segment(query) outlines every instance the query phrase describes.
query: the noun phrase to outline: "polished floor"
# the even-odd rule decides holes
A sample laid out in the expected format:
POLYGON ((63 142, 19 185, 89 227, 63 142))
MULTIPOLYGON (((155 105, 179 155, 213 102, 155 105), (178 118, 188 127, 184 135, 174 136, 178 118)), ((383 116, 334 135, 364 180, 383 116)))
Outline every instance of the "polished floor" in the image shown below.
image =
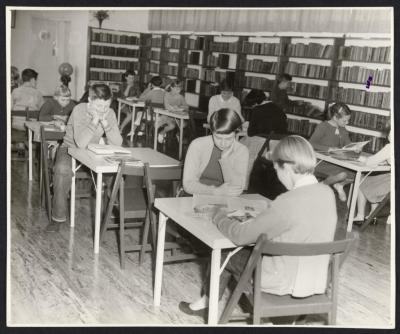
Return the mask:
MULTIPOLYGON (((11 236, 9 295, 8 324, 13 325, 143 325, 204 325, 203 318, 187 316, 179 311, 178 304, 181 300, 191 301, 199 297, 202 278, 202 265, 195 262, 165 265, 164 270, 161 306, 158 310, 153 307, 151 259, 149 253, 143 266, 138 266, 138 254, 128 254, 125 271, 120 269, 116 234, 111 231, 107 232, 98 257, 93 254, 92 230, 94 201, 86 199, 77 201, 76 226, 73 230, 65 223, 59 233, 47 234, 44 229, 48 222, 45 210, 40 208, 37 177, 31 184, 27 179, 27 163, 23 161, 11 161, 11 218, 9 232, 11 236)), ((391 325, 391 273, 390 260, 391 226, 382 221, 359 234, 359 239, 340 272, 337 325, 349 327, 386 327, 391 325)), ((308 316, 305 324, 320 326, 324 323, 325 316, 308 316)), ((290 319, 272 319, 275 324, 292 324, 290 319)), ((132 242, 139 236, 134 232, 126 239, 132 242)), ((341 221, 337 234, 343 233, 341 221)))

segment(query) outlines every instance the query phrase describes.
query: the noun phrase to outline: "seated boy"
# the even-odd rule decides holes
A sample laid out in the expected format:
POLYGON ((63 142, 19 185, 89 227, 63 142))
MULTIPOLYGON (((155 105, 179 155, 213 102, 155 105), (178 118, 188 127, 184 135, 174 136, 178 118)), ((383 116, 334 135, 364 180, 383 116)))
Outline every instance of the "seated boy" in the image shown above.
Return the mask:
MULTIPOLYGON (((41 106, 43 105, 44 101, 43 97, 40 91, 36 89, 38 73, 32 69, 27 68, 22 71, 22 85, 16 88, 12 91, 11 98, 11 110, 25 110, 27 107, 30 110, 40 110, 41 106)), ((12 128, 15 129, 25 131, 24 125, 25 117, 19 116, 12 116, 12 128)))
POLYGON ((75 104, 71 99, 71 93, 68 87, 64 85, 60 85, 60 86, 56 88, 53 99, 47 100, 41 108, 39 115, 39 121, 53 121, 51 120, 59 121, 65 124, 75 105, 75 104))
POLYGON ((68 194, 70 190, 72 173, 71 164, 71 157, 68 153, 68 148, 87 148, 88 144, 99 142, 104 133, 107 139, 107 144, 122 145, 122 138, 119 132, 116 116, 112 109, 110 109, 111 97, 111 90, 106 84, 95 84, 89 88, 89 103, 79 103, 73 110, 67 124, 66 131, 63 142, 57 153, 54 174, 53 184, 54 192, 52 204, 52 220, 47 227, 45 231, 52 232, 58 231, 60 223, 66 222, 67 216, 67 204, 68 194))

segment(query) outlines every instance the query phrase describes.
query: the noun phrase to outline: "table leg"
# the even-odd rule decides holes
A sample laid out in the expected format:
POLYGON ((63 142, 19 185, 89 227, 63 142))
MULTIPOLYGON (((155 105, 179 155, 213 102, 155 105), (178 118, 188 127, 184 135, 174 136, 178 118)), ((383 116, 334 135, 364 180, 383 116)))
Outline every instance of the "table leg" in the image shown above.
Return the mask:
POLYGON ((163 213, 159 212, 159 221, 157 239, 157 246, 156 261, 155 272, 154 295, 154 306, 160 306, 161 296, 162 276, 164 256, 164 251, 165 237, 167 217, 163 213))
POLYGON ((28 167, 29 181, 32 181, 32 138, 32 130, 30 129, 28 129, 28 163, 28 167))
POLYGON ((122 105, 121 101, 118 101, 118 108, 117 123, 119 127, 120 124, 120 116, 122 105))
POLYGON ((218 313, 219 291, 220 270, 221 254, 221 249, 213 249, 212 253, 211 262, 210 288, 209 295, 209 308, 208 325, 216 325, 218 322, 218 313))
POLYGON ((70 227, 74 227, 75 225, 75 182, 76 176, 75 178, 76 168, 76 161, 72 156, 72 167, 71 165, 72 171, 71 185, 70 200, 70 227))
POLYGON ((156 111, 155 116, 154 133, 154 150, 157 150, 157 141, 158 137, 157 139, 158 129, 158 115, 159 115, 156 111))
POLYGON ((180 161, 182 157, 182 153, 183 137, 183 120, 181 117, 180 122, 180 133, 179 150, 179 159, 180 161))
POLYGON ((130 142, 133 142, 134 133, 134 129, 135 115, 135 106, 132 106, 132 110, 131 114, 132 118, 131 119, 131 123, 130 142))
POLYGON ((356 203, 357 203, 357 199, 359 190, 361 176, 361 172, 358 171, 356 174, 353 187, 352 196, 349 213, 348 219, 347 232, 351 232, 352 228, 354 215, 356 203))
POLYGON ((97 172, 96 191, 96 196, 95 217, 95 221, 94 242, 94 253, 97 254, 99 253, 99 240, 100 232, 101 216, 102 184, 102 174, 100 171, 98 174, 97 172))

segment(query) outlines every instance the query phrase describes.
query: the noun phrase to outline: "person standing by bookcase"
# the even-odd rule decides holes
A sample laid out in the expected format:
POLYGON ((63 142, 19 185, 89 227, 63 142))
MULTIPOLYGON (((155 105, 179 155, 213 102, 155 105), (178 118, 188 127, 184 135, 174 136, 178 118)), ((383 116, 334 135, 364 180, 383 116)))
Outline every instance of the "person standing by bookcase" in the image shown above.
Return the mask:
POLYGON ((241 111, 241 107, 239 99, 233 96, 233 84, 227 80, 222 80, 219 86, 220 94, 212 96, 209 101, 207 121, 209 122, 212 115, 215 111, 226 108, 235 110, 240 116, 243 122, 243 117, 241 111))
POLYGON ((271 100, 277 105, 284 111, 287 112, 289 108, 290 104, 290 100, 289 100, 287 92, 287 88, 289 87, 289 84, 292 80, 292 76, 288 74, 285 73, 281 76, 280 76, 274 85, 271 92, 271 100))
MULTIPOLYGON (((345 127, 351 119, 351 110, 346 104, 339 102, 332 105, 329 109, 329 120, 319 123, 316 128, 310 139, 310 142, 316 151, 328 151, 334 148, 341 148, 351 143, 349 134, 345 127)), ((331 176, 336 176, 337 183, 333 183, 333 187, 338 193, 340 201, 346 201, 347 198, 343 188, 345 184, 349 183, 355 176, 354 172, 339 166, 323 161, 318 164, 315 171, 316 175, 320 175, 325 178, 331 176)))

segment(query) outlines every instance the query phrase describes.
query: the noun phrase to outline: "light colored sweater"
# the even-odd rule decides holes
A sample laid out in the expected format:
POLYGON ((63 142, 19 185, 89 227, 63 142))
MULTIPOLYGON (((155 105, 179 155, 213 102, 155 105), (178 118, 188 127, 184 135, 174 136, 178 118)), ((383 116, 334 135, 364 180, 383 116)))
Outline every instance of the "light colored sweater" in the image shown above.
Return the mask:
MULTIPOLYGON (((183 176, 183 186, 186 193, 193 194, 214 194, 216 187, 212 185, 207 185, 200 183, 200 179, 210 160, 214 145, 212 136, 207 136, 203 137, 200 137, 192 141, 188 149, 185 160, 183 176)), ((242 186, 242 191, 245 187, 249 156, 248 149, 242 144, 236 141, 235 140, 232 153, 228 157, 222 158, 219 161, 222 171, 225 183, 242 186)))
MULTIPOLYGON (((247 245, 255 242, 260 234, 265 233, 269 239, 276 242, 299 243, 305 243, 328 242, 333 241, 337 222, 337 215, 335 197, 330 187, 321 183, 315 183, 302 186, 282 194, 268 204, 268 208, 254 219, 243 223, 238 222, 226 216, 226 213, 220 213, 214 218, 214 222, 222 232, 237 245, 247 245)), ((261 289, 266 292, 279 295, 290 294, 296 297, 304 297, 314 294, 320 294, 325 292, 326 288, 329 259, 328 255, 298 257, 292 256, 264 256, 262 266, 261 289)))
POLYGON ((229 99, 226 101, 220 96, 222 95, 214 95, 209 99, 208 114, 207 119, 208 123, 210 122, 210 118, 212 114, 220 109, 225 108, 229 108, 235 110, 240 116, 243 122, 243 117, 241 113, 241 108, 240 101, 234 96, 233 96, 229 99))
POLYGON ((164 98, 164 104, 166 109, 169 110, 173 110, 173 107, 177 107, 182 108, 187 111, 188 109, 189 111, 189 107, 184 97, 180 94, 173 94, 170 92, 166 92, 164 98))
POLYGON ((108 125, 104 130, 100 122, 97 126, 92 124, 92 118, 87 109, 87 103, 81 103, 74 108, 69 118, 66 129, 66 133, 64 137, 63 145, 70 147, 86 148, 89 143, 98 143, 105 132, 108 143, 109 144, 121 146, 123 140, 120 134, 115 113, 111 108, 106 117, 108 125))

